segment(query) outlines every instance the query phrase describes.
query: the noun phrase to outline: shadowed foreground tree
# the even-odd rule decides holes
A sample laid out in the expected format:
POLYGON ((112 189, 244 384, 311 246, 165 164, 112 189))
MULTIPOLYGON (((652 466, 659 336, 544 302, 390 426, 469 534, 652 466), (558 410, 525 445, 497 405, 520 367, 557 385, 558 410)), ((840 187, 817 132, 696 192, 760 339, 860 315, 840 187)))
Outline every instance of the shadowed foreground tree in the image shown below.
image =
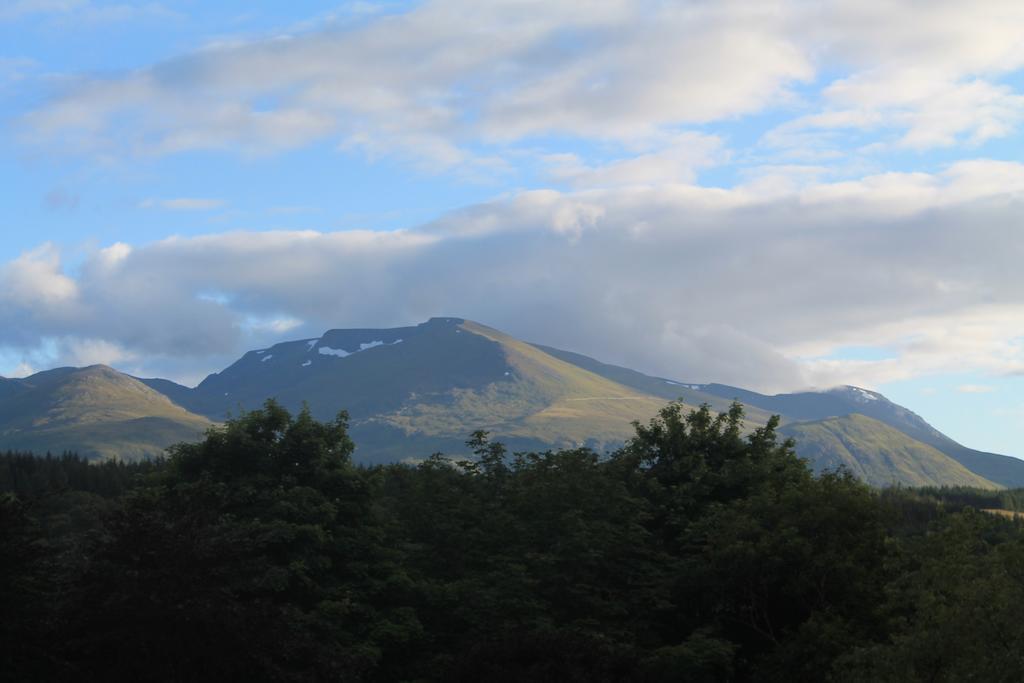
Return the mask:
POLYGON ((210 431, 202 443, 174 447, 167 466, 150 485, 131 493, 97 538, 78 584, 69 625, 69 659, 84 673, 123 680, 305 680, 360 676, 373 667, 379 654, 368 635, 381 621, 371 604, 386 559, 377 555, 369 498, 363 478, 349 463, 353 446, 347 435, 344 415, 330 425, 314 421, 306 410, 294 419, 281 407, 270 401, 265 407, 210 431))
POLYGON ((1018 523, 954 506, 963 501, 994 499, 973 491, 892 490, 880 495, 843 472, 814 477, 789 443, 776 440, 776 421, 747 434, 739 405, 722 415, 670 403, 621 450, 604 457, 586 449, 511 454, 480 431, 468 442, 475 456, 458 461, 436 455, 420 463, 354 468, 345 415, 324 424, 271 403, 209 432, 202 443, 176 446, 164 462, 142 467, 111 466, 87 472, 73 456, 34 462, 12 455, 0 504, 0 606, 4 607, 1 680, 148 681, 620 681, 1021 680, 1024 631, 1017 607, 1024 599, 1024 545, 1018 523))

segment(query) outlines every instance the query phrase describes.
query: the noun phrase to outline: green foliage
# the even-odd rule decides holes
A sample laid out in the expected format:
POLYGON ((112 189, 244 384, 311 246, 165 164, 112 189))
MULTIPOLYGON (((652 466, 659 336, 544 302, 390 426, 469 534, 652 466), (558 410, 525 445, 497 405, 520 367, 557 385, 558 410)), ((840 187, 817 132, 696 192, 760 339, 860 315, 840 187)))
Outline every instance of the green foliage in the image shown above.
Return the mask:
POLYGON ((1024 511, 1024 488, 996 490, 957 486, 957 487, 948 486, 946 487, 927 487, 916 489, 916 493, 939 501, 954 510, 958 510, 964 507, 972 507, 978 509, 998 509, 1014 511, 1024 511))
POLYGON ((0 491, 11 492, 23 498, 33 498, 49 493, 72 491, 86 492, 105 497, 117 496, 132 488, 140 478, 159 469, 163 464, 163 459, 133 462, 111 460, 100 463, 92 463, 74 453, 64 453, 58 457, 48 453, 45 457, 37 457, 30 453, 9 452, 0 455, 0 491))
POLYGON ((348 461, 353 447, 347 436, 344 416, 329 424, 317 422, 305 411, 295 418, 270 401, 263 410, 251 412, 209 433, 204 443, 178 445, 154 485, 133 492, 107 521, 105 534, 90 546, 89 562, 79 580, 70 619, 69 660, 86 671, 106 670, 123 680, 188 679, 199 677, 301 680, 353 676, 371 667, 379 654, 368 633, 387 624, 368 602, 384 578, 372 571, 384 551, 374 543, 366 485, 348 461), (126 647, 141 654, 126 660, 116 654, 126 647))
POLYGON ((204 442, 175 446, 167 460, 147 467, 110 464, 90 469, 74 456, 33 460, 13 454, 1 460, 0 481, 10 492, 0 499, 0 595, 3 611, 4 672, 15 679, 121 680, 618 681, 1020 680, 1023 674, 1024 629, 1015 610, 1024 598, 1024 538, 1018 523, 961 506, 967 499, 988 507, 996 493, 974 490, 873 490, 845 472, 814 476, 787 441, 778 441, 776 418, 748 434, 739 404, 720 414, 670 403, 621 449, 607 458, 585 448, 512 454, 481 429, 466 444, 474 457, 456 461, 438 454, 418 464, 356 468, 345 414, 327 423, 270 403, 208 432, 204 442))

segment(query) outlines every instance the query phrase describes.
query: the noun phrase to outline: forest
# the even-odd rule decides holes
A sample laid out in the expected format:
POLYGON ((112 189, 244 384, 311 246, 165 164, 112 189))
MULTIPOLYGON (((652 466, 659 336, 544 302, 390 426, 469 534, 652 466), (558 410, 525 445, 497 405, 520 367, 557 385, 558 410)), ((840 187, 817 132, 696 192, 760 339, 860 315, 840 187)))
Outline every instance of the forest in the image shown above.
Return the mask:
POLYGON ((16 452, 0 456, 0 674, 4 680, 145 681, 896 681, 1024 681, 1024 532, 1012 512, 1024 501, 1021 491, 870 488, 841 470, 816 476, 776 434, 777 420, 745 435, 740 404, 722 414, 670 404, 614 454, 578 449, 512 454, 481 431, 470 437, 474 457, 458 460, 443 456, 383 466, 357 467, 344 413, 325 423, 270 402, 210 430, 202 442, 175 446, 158 462, 90 464, 72 454, 41 457, 16 452))

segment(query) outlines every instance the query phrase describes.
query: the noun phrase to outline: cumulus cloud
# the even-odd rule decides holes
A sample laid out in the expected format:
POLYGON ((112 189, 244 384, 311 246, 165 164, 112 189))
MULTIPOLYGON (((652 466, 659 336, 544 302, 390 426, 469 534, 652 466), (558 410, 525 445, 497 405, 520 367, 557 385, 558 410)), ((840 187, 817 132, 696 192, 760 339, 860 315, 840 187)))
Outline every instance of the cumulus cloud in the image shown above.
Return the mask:
MULTIPOLYGON (((146 155, 219 148, 260 155, 332 138, 344 149, 361 148, 372 154, 396 154, 442 169, 477 163, 500 164, 483 146, 502 152, 503 146, 561 136, 614 143, 631 148, 691 126, 779 108, 799 114, 764 137, 765 146, 820 156, 841 146, 828 136, 868 130, 888 134, 885 145, 918 150, 999 138, 1018 128, 1024 112, 1024 99, 1003 78, 1024 67, 1024 4, 1013 0, 915 2, 911 0, 840 0, 755 3, 737 1, 664 3, 611 0, 576 2, 432 0, 402 13, 381 13, 357 22, 314 24, 292 33, 222 42, 172 60, 119 75, 72 77, 65 90, 22 120, 28 138, 69 149, 146 155), (831 80, 814 82, 824 72, 831 80)), ((695 160, 673 153, 651 153, 607 167, 563 156, 553 169, 578 185, 591 178, 602 187, 622 176, 684 176, 695 160)), ((66 0, 20 0, 15 6, 83 6, 66 0)), ((565 153, 547 148, 544 155, 565 153)))
POLYGON ((891 146, 919 150, 963 144, 976 145, 993 138, 1005 137, 1014 131, 1024 117, 1024 98, 1008 86, 973 77, 965 80, 953 80, 946 73, 917 69, 898 71, 878 69, 836 81, 824 90, 827 111, 799 117, 783 124, 766 134, 764 143, 779 147, 801 147, 810 139, 820 141, 822 137, 812 137, 815 131, 843 130, 896 131, 897 135, 891 146))
POLYGON ((1024 370, 1020 323, 1024 316, 1024 281, 1018 268, 1024 256, 1019 217, 1024 206, 1024 165, 980 160, 956 164, 937 174, 889 173, 852 182, 811 184, 789 193, 764 192, 755 184, 728 190, 669 184, 561 192, 529 191, 454 212, 419 228, 389 232, 243 232, 169 239, 133 248, 118 244, 96 252, 72 275, 62 267, 57 249, 46 245, 0 268, 0 342, 9 347, 31 349, 49 339, 86 340, 96 349, 129 359, 138 372, 215 370, 229 356, 287 335, 316 334, 330 327, 409 325, 435 315, 465 315, 527 339, 574 350, 680 380, 728 382, 770 390, 847 382, 867 386, 898 378, 952 370, 1009 373, 1024 370), (895 356, 877 361, 830 359, 835 348, 885 345, 895 356))
POLYGON ((16 306, 48 308, 61 307, 71 304, 77 299, 78 289, 75 281, 60 272, 60 256, 56 245, 47 243, 6 264, 0 272, 0 304, 16 306))
POLYGON ((24 118, 29 138, 81 149, 141 154, 163 154, 195 149, 237 149, 262 154, 333 136, 344 147, 361 147, 374 154, 395 152, 448 168, 468 162, 472 143, 500 144, 548 134, 563 134, 630 143, 666 134, 678 126, 756 111, 785 93, 790 84, 810 78, 814 72, 808 58, 785 29, 791 12, 782 6, 741 3, 637 3, 626 0, 572 2, 436 0, 401 14, 389 14, 351 26, 330 25, 299 33, 217 45, 180 58, 118 76, 73 78, 64 93, 24 118))
POLYGON ((1014 132, 1024 117, 1024 98, 1002 79, 1024 67, 1024 49, 1019 38, 1024 22, 1024 5, 1010 0, 988 0, 976 3, 941 0, 923 5, 912 1, 874 0, 837 0, 819 4, 817 10, 802 14, 797 21, 815 40, 820 64, 841 69, 845 74, 824 85, 816 111, 783 123, 765 136, 764 143, 769 147, 784 148, 803 154, 820 154, 822 145, 833 150, 849 145, 853 137, 830 138, 822 133, 855 133, 865 131, 890 134, 880 146, 920 150, 964 144, 979 144, 1014 132))

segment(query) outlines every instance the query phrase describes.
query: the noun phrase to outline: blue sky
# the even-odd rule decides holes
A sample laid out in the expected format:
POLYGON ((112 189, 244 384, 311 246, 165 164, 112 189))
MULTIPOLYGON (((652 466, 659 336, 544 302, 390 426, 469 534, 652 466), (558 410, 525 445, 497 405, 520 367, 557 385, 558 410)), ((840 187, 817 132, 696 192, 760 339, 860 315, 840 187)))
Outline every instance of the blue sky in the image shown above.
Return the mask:
POLYGON ((877 389, 970 446, 1024 456, 1024 278, 1017 273, 1022 251, 1024 76, 1024 9, 1017 2, 934 2, 925 14, 911 1, 740 3, 446 1, 403 3, 13 0, 0 7, 0 180, 4 192, 0 254, 0 374, 17 375, 59 364, 105 362, 135 373, 197 381, 251 347, 336 327, 409 324, 433 315, 464 315, 523 336, 684 381, 720 381, 770 391, 847 383, 877 389))

